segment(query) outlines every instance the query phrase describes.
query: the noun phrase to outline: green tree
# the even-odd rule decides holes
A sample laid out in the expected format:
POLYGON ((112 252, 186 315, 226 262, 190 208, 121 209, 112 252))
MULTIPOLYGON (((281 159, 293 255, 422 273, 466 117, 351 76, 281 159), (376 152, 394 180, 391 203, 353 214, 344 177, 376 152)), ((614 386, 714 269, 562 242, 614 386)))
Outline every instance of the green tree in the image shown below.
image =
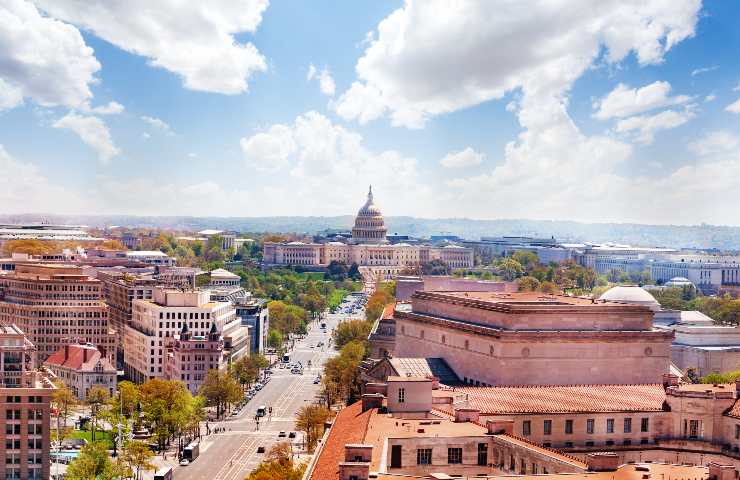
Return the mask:
POLYGON ((292 459, 292 452, 290 444, 286 442, 282 442, 274 445, 268 453, 265 459, 245 480, 301 480, 307 464, 296 465, 292 459))
POLYGON ((217 409, 217 416, 219 418, 228 405, 238 402, 243 396, 243 391, 235 378, 226 372, 215 369, 210 369, 207 373, 205 378, 199 389, 199 394, 204 397, 208 406, 215 406, 217 409))
POLYGON ((281 332, 273 328, 271 328, 268 333, 267 339, 267 343, 268 347, 274 348, 278 350, 282 349, 284 341, 284 338, 281 332))
POLYGON ((92 425, 92 432, 91 439, 95 442, 95 434, 97 426, 97 421, 101 414, 101 410, 106 406, 110 398, 109 391, 105 388, 96 384, 90 388, 87 393, 87 402, 91 409, 92 425))
POLYGON ((296 428, 301 431, 305 432, 307 449, 309 453, 313 451, 316 444, 323 434, 324 430, 324 424, 331 415, 331 411, 326 407, 318 405, 308 405, 301 408, 298 413, 296 420, 296 428))
POLYGON ((510 257, 519 263, 526 271, 530 271, 534 269, 539 263, 539 259, 536 253, 531 251, 521 250, 516 252, 510 257))
POLYGON ((333 331, 332 336, 335 344, 335 348, 340 349, 350 342, 355 341, 366 342, 373 324, 367 320, 352 320, 340 323, 333 331))
POLYGON ((140 480, 143 472, 156 469, 156 465, 152 463, 153 453, 149 447, 143 442, 133 440, 135 441, 129 441, 124 447, 122 452, 121 459, 134 473, 134 480, 140 480))
POLYGON ((366 348, 363 342, 354 341, 345 345, 341 350, 339 355, 330 359, 326 362, 322 379, 325 392, 336 395, 335 399, 327 399, 327 404, 332 404, 336 398, 345 401, 348 405, 354 399, 359 396, 361 383, 359 371, 359 367, 366 354, 366 348))
POLYGON ((507 258, 502 261, 498 267, 501 276, 507 281, 512 281, 521 276, 524 272, 524 270, 519 262, 511 258, 507 258))
POLYGON ((56 388, 52 395, 52 405, 57 411, 57 431, 60 433, 59 440, 63 440, 63 432, 66 432, 67 426, 67 420, 70 415, 70 409, 78 403, 76 398, 73 393, 64 383, 61 379, 57 379, 54 381, 56 388), (63 422, 63 429, 60 429, 60 418, 63 422))
POLYGON ((130 477, 131 472, 121 461, 111 461, 106 446, 105 442, 92 442, 81 449, 79 456, 68 465, 65 477, 66 480, 116 480, 130 477))
POLYGON ((193 422, 198 415, 202 415, 202 409, 197 408, 198 404, 182 382, 174 380, 167 380, 155 378, 147 381, 139 387, 142 409, 142 419, 149 429, 161 450, 164 451, 164 446, 169 439, 182 434, 193 422))

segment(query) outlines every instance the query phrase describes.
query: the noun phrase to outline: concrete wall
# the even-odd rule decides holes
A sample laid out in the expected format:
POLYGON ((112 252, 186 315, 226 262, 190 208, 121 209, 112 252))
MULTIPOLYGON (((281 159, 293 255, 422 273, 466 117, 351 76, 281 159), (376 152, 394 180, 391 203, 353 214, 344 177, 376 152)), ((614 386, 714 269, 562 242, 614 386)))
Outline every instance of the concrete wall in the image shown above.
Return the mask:
POLYGON ((467 379, 493 385, 541 385, 658 383, 662 381, 662 375, 668 371, 670 359, 670 340, 651 340, 638 334, 578 334, 570 338, 563 332, 535 334, 511 334, 494 337, 396 318, 396 357, 443 357, 460 379, 467 379))
POLYGON ((387 407, 389 412, 427 412, 431 410, 432 402, 432 380, 418 381, 401 381, 393 380, 389 378, 387 382, 387 407), (404 389, 404 402, 399 402, 399 390, 404 389))

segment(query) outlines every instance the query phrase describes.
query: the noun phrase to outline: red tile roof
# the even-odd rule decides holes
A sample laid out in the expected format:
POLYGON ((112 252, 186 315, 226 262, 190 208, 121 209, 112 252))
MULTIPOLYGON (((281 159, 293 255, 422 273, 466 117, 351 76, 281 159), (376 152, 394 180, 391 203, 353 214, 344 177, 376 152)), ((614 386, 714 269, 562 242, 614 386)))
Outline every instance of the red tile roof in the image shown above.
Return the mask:
POLYGON ((310 476, 309 480, 339 480, 339 462, 344 462, 345 444, 362 443, 366 434, 368 423, 373 411, 372 409, 362 413, 362 402, 358 401, 342 410, 335 419, 325 443, 320 452, 310 476))
MULTIPOLYGON (((661 384, 636 384, 632 385, 593 385, 510 387, 455 387, 454 392, 467 394, 470 408, 479 409, 482 414, 574 413, 583 412, 629 412, 662 411, 666 396, 664 388, 661 384)), ((452 413, 452 405, 446 405, 445 410, 452 413)))
POLYGON ((104 370, 115 370, 108 360, 104 358, 101 359, 101 354, 93 345, 71 344, 60 349, 50 356, 44 363, 46 365, 63 367, 75 370, 92 371, 98 360, 102 360, 104 370), (87 361, 85 361, 85 351, 87 351, 87 361))

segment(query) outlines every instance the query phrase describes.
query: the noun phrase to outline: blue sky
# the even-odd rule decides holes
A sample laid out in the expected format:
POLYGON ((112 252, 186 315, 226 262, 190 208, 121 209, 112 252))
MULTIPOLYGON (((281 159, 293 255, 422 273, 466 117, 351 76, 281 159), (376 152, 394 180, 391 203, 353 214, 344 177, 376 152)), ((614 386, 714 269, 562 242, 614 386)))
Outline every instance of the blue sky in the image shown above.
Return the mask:
POLYGON ((0 187, 0 213, 59 213, 238 216, 350 214, 361 205, 369 182, 385 214, 430 217, 521 218, 685 224, 740 224, 733 200, 740 185, 740 73, 739 3, 718 1, 568 1, 558 2, 468 1, 267 2, 263 0, 196 2, 83 2, 79 0, 9 0, 0 5, 0 187))

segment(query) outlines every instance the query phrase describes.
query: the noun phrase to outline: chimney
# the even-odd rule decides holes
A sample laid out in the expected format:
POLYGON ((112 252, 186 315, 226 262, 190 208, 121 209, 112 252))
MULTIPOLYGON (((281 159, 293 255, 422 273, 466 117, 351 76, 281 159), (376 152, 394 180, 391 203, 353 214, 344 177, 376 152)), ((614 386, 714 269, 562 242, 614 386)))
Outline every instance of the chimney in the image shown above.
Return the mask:
POLYGON ((381 409, 383 405, 383 401, 385 397, 380 393, 367 393, 362 395, 362 411, 364 412, 373 408, 381 409))
POLYGON ((67 343, 64 348, 64 361, 68 360, 69 356, 69 346, 67 343))
POLYGON ((680 378, 676 375, 668 373, 667 374, 663 374, 663 386, 666 388, 673 386, 678 386, 680 378))
POLYGON ((87 363, 88 359, 88 355, 89 349, 88 347, 83 347, 83 363, 87 363))
POLYGON ((586 461, 589 471, 616 471, 619 466, 620 462, 619 456, 613 452, 601 452, 597 453, 590 453, 586 455, 586 461))
POLYGON ((471 422, 478 422, 479 420, 480 410, 472 408, 458 408, 454 410, 455 421, 456 423, 471 422))
POLYGON ((513 435, 513 428, 514 424, 513 420, 503 420, 495 421, 489 420, 486 422, 487 432, 489 434, 506 434, 513 435))

